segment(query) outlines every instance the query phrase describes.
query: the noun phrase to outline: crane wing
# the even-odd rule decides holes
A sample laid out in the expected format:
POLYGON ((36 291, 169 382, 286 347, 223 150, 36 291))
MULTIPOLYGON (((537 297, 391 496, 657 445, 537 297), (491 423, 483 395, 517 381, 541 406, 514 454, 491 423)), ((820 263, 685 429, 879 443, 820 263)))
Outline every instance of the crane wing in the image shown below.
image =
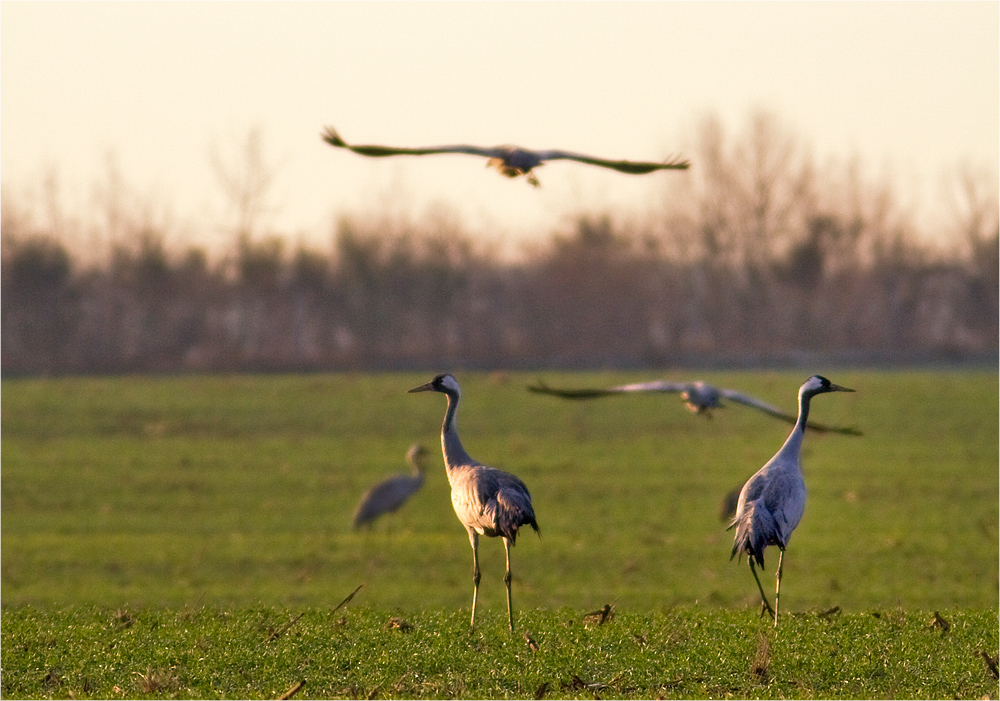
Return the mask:
POLYGON ((527 389, 532 392, 552 395, 570 399, 586 399, 610 395, 616 393, 611 390, 605 389, 563 389, 551 388, 540 381, 535 385, 528 385, 527 389))
POLYGON ((688 390, 689 384, 658 380, 648 382, 627 384, 611 388, 611 391, 618 393, 633 392, 657 392, 678 393, 688 390))
POLYGON ((529 385, 527 389, 533 392, 553 395, 571 399, 586 399, 632 392, 681 392, 687 388, 687 384, 659 381, 630 384, 607 388, 596 389, 592 388, 582 389, 560 389, 549 387, 540 381, 535 385, 529 385))
POLYGON ((662 162, 640 162, 636 161, 604 159, 566 151, 557 150, 537 151, 538 158, 544 161, 549 160, 571 160, 606 168, 629 174, 644 174, 665 169, 673 169, 684 170, 690 168, 690 164, 687 160, 672 159, 662 162))
POLYGON ((454 153, 474 155, 492 158, 502 158, 506 152, 500 148, 486 148, 468 145, 452 145, 415 148, 382 146, 378 145, 348 145, 340 136, 334 128, 328 126, 322 136, 323 140, 333 146, 340 148, 345 148, 361 155, 373 157, 383 157, 397 155, 422 155, 454 153))
POLYGON ((759 469, 744 485, 739 495, 738 502, 737 514, 740 514, 745 508, 747 504, 756 501, 763 493, 767 483, 763 472, 759 469))
MULTIPOLYGON (((382 157, 398 155, 422 155, 455 153, 502 159, 510 153, 511 147, 484 147, 462 144, 413 148, 376 145, 351 145, 345 142, 333 127, 327 127, 321 137, 330 145, 340 148, 345 148, 361 155, 373 157, 382 157)), ((691 166, 686 160, 673 159, 662 162, 643 162, 603 159, 561 150, 547 150, 549 151, 528 152, 537 156, 540 161, 553 160, 571 160, 607 168, 630 174, 644 174, 664 169, 686 169, 691 166)))
POLYGON ((798 420, 796 416, 786 413, 775 407, 751 396, 739 392, 734 390, 722 389, 719 394, 724 398, 737 403, 757 409, 776 418, 778 418, 789 423, 793 424, 798 420))
MULTIPOLYGON (((760 400, 733 390, 720 390, 721 395, 727 400, 757 409, 773 417, 794 425, 798 418, 760 400)), ((806 427, 811 430, 822 433, 827 432, 858 436, 863 435, 862 432, 852 427, 833 427, 811 421, 807 421, 806 427)))

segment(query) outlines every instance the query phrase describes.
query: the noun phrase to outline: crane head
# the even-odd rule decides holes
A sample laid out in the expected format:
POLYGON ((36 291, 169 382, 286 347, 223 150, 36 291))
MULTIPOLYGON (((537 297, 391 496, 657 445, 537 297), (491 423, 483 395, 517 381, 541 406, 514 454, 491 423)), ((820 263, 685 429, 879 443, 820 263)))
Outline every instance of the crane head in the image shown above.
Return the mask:
POLYGON ((807 380, 800 388, 800 393, 807 393, 811 396, 821 393, 840 391, 843 392, 854 392, 855 390, 834 384, 826 378, 820 375, 814 375, 807 380))
POLYGON ((433 380, 423 385, 409 389, 407 392, 411 393, 429 391, 435 391, 450 394, 458 395, 460 391, 458 383, 452 375, 445 373, 434 376, 433 380))

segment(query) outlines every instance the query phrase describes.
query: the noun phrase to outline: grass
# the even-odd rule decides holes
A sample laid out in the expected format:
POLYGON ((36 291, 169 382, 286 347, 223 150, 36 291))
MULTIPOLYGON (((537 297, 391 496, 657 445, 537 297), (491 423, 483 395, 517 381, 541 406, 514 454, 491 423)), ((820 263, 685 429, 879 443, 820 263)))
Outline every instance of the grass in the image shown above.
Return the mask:
MULTIPOLYGON (((364 604, 408 609, 469 606, 471 560, 468 542, 453 513, 439 456, 432 456, 426 487, 398 513, 363 533, 351 531, 350 514, 364 489, 387 474, 405 469, 403 453, 416 440, 435 450, 445 398, 403 392, 427 379, 425 375, 293 375, 254 377, 104 378, 5 381, 3 385, 2 580, 4 603, 58 606, 71 604, 180 606, 199 600, 212 605, 329 605, 364 582, 364 604)), ((729 561, 731 538, 718 514, 723 496, 762 465, 784 440, 788 426, 742 407, 727 408, 711 421, 689 415, 672 396, 622 397, 577 404, 525 392, 532 375, 490 376, 459 373, 465 396, 458 425, 470 454, 519 475, 531 488, 543 537, 525 532, 514 551, 515 592, 519 606, 595 608, 612 601, 630 610, 698 603, 727 607, 753 605, 755 587, 746 566, 729 561)), ((859 392, 818 397, 813 406, 815 420, 860 426, 865 437, 807 436, 803 459, 810 499, 786 555, 783 605, 795 608, 924 608, 995 606, 998 582, 998 401, 996 373, 840 373, 831 378, 859 392)), ((793 406, 799 373, 713 373, 705 379, 741 389, 783 406, 793 406)), ((493 540, 483 542, 481 602, 488 608, 503 607, 503 548, 493 540)), ((580 386, 639 378, 636 374, 548 375, 547 381, 580 386)))
MULTIPOLYGON (((727 408, 710 421, 685 413, 677 396, 634 396, 573 403, 525 392, 535 375, 456 373, 464 388, 458 428, 471 455, 517 474, 530 486, 543 536, 523 532, 513 553, 514 605, 540 645, 538 653, 504 632, 503 548, 493 539, 481 543, 480 630, 470 639, 465 628, 471 596, 471 552, 451 508, 443 468, 435 455, 424 488, 404 508, 369 531, 352 532, 349 518, 363 490, 389 473, 405 470, 403 453, 416 440, 436 450, 444 397, 404 393, 432 374, 21 379, 2 382, 2 643, 4 696, 269 696, 307 679, 300 696, 532 696, 544 682, 546 696, 589 696, 596 690, 573 681, 607 684, 607 696, 977 696, 998 691, 979 650, 995 656, 998 648, 998 382, 996 372, 827 372, 828 377, 859 391, 816 398, 812 419, 861 427, 864 437, 809 435, 802 455, 810 501, 785 557, 781 610, 789 614, 777 635, 756 619, 756 588, 745 563, 730 562, 731 537, 718 515, 722 497, 760 467, 782 443, 789 427, 743 407, 727 408), (579 617, 608 603, 619 611, 612 627, 582 628, 579 617), (271 644, 259 640, 301 612, 304 617, 271 644), (952 625, 947 633, 929 625, 936 610, 952 625), (385 629, 392 616, 409 621, 413 630, 385 629), (363 583, 346 612, 333 607, 363 583), (817 613, 840 607, 827 621, 817 613)), ((704 373, 705 381, 742 390, 790 410, 805 373, 704 373)), ((595 386, 654 378, 656 373, 546 373, 550 385, 595 386)), ((762 578, 773 594, 773 575, 762 578)))
POLYGON ((586 623, 578 613, 566 609, 522 611, 517 625, 530 631, 530 638, 509 635, 501 621, 482 625, 470 636, 466 616, 460 612, 419 611, 412 614, 373 608, 299 611, 263 608, 228 610, 205 607, 184 610, 75 608, 57 612, 21 607, 4 613, 4 697, 147 698, 167 697, 274 698, 304 682, 300 697, 403 698, 685 698, 690 697, 797 698, 980 698, 997 692, 997 682, 981 650, 996 650, 996 612, 943 612, 937 625, 933 614, 892 610, 863 613, 804 613, 789 617, 778 631, 751 612, 686 606, 661 611, 619 613, 602 625, 586 623))

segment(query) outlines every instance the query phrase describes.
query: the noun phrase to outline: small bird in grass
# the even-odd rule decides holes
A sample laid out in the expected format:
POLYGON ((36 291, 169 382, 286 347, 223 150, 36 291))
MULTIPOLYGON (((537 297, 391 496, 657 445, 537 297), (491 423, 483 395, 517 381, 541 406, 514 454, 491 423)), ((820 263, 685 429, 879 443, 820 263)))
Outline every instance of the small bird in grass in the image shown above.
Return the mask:
MULTIPOLYGON (((796 417, 756 398, 735 390, 714 387, 701 381, 689 382, 653 381, 622 385, 604 389, 558 389, 549 387, 542 382, 526 387, 529 391, 557 396, 569 399, 585 399, 634 393, 676 393, 681 395, 687 409, 696 414, 711 418, 713 410, 725 408, 723 399, 756 409, 768 415, 791 424, 796 424, 796 417)), ((862 433, 853 427, 832 427, 810 421, 806 426, 809 430, 820 432, 831 432, 858 436, 862 433)))
POLYGON ((502 538, 505 546, 507 567, 505 577, 509 626, 512 633, 514 629, 512 608, 510 550, 514 546, 519 528, 528 524, 538 533, 539 529, 533 509, 530 494, 525 484, 514 475, 485 465, 470 457, 461 444, 456 427, 456 415, 461 394, 458 382, 449 374, 439 374, 426 384, 410 389, 410 393, 429 391, 441 392, 447 396, 447 408, 441 432, 442 449, 455 513, 467 530, 474 556, 474 588, 470 628, 474 629, 480 570, 478 560, 478 535, 502 538))
POLYGON ((413 148, 372 145, 348 145, 333 127, 327 127, 321 138, 334 147, 349 149, 358 154, 373 157, 382 157, 398 155, 463 154, 480 156, 488 158, 487 167, 495 168, 509 179, 524 175, 529 183, 537 188, 540 184, 532 171, 547 161, 556 160, 570 160, 611 169, 628 174, 645 174, 664 169, 684 170, 691 166, 687 161, 674 159, 661 162, 643 162, 604 159, 561 150, 550 150, 534 151, 512 146, 481 147, 469 145, 453 145, 413 148))
POLYGON ((406 458, 411 467, 412 473, 394 475, 372 487, 365 493, 354 514, 353 525, 356 530, 365 525, 370 525, 379 517, 384 514, 395 512, 415 493, 420 489, 424 481, 424 472, 421 460, 428 450, 418 444, 413 444, 406 453, 406 458))
POLYGON ((792 533, 797 526, 804 512, 806 490, 801 470, 800 453, 812 396, 829 392, 853 392, 854 390, 834 384, 821 375, 813 375, 801 386, 798 393, 799 412, 795 426, 778 452, 746 482, 740 493, 736 513, 728 529, 736 528, 731 560, 738 553, 746 553, 749 565, 760 592, 763 607, 773 616, 774 626, 778 625, 779 597, 784 552, 792 533), (777 545, 780 551, 776 580, 775 607, 771 608, 756 572, 755 562, 764 568, 764 549, 770 545, 777 545))

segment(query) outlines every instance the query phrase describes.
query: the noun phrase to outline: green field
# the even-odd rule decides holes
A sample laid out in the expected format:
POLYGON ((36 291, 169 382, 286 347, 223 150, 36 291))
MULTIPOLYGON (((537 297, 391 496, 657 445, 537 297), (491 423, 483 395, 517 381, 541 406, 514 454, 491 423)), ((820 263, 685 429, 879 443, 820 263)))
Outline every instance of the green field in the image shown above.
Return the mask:
MULTIPOLYGON (((262 611, 273 622, 305 610, 322 617, 361 583, 349 615, 465 620, 471 600, 471 548, 451 508, 437 441, 446 401, 439 395, 407 395, 404 390, 431 379, 429 374, 138 377, 4 380, 2 390, 2 580, 5 693, 12 661, 9 644, 27 633, 13 622, 93 611, 133 610, 141 616, 178 616, 181 611, 262 611), (400 512, 357 534, 349 525, 354 506, 368 485, 405 468, 403 454, 413 441, 435 450, 425 486, 400 512)), ((621 620, 651 616, 719 616, 708 627, 743 624, 755 631, 756 588, 745 564, 729 560, 731 537, 719 517, 721 501, 778 450, 789 426, 736 405, 707 420, 687 413, 676 396, 631 396, 575 403, 528 393, 523 387, 539 377, 554 385, 595 386, 660 377, 659 373, 456 374, 464 390, 458 425, 465 446, 475 458, 518 474, 531 489, 542 537, 524 531, 513 553, 514 602, 527 618, 583 613, 613 603, 621 620)), ((894 611, 926 628, 934 613, 980 621, 997 652, 998 568, 998 373, 842 371, 823 373, 858 392, 819 396, 810 417, 823 423, 856 425, 865 436, 808 435, 802 452, 809 502, 786 554, 781 597, 788 620, 817 620, 817 613, 840 606, 842 621, 874 621, 873 612, 894 611)), ((794 410, 796 390, 809 372, 711 372, 700 377, 794 410)), ((503 547, 484 539, 478 620, 486 634, 500 638, 505 620, 503 547)), ((767 687, 760 695, 852 695, 851 687, 816 687, 812 691, 767 687)), ((724 684, 665 691, 646 685, 645 694, 722 695, 724 684)), ((777 551, 769 550, 764 584, 771 592, 777 551)), ((348 694, 346 685, 313 695, 367 695, 374 683, 348 694)), ((259 696, 283 692, 277 679, 273 688, 223 692, 259 696)), ((525 695, 535 689, 498 687, 497 695, 525 695)), ((387 695, 422 695, 405 686, 387 695)), ((887 685, 883 694, 907 695, 887 685)))
POLYGON ((997 682, 983 656, 983 648, 996 650, 996 612, 942 613, 948 629, 932 625, 933 614, 904 613, 896 609, 866 613, 798 614, 789 617, 778 631, 749 612, 684 606, 656 612, 622 612, 603 625, 585 623, 576 610, 523 611, 519 624, 531 632, 534 648, 521 636, 510 636, 504 625, 485 625, 470 637, 465 612, 416 612, 412 615, 372 608, 329 610, 224 609, 73 609, 56 612, 19 608, 4 613, 4 698, 276 698, 302 681, 307 682, 296 698, 775 698, 996 698, 997 682))

